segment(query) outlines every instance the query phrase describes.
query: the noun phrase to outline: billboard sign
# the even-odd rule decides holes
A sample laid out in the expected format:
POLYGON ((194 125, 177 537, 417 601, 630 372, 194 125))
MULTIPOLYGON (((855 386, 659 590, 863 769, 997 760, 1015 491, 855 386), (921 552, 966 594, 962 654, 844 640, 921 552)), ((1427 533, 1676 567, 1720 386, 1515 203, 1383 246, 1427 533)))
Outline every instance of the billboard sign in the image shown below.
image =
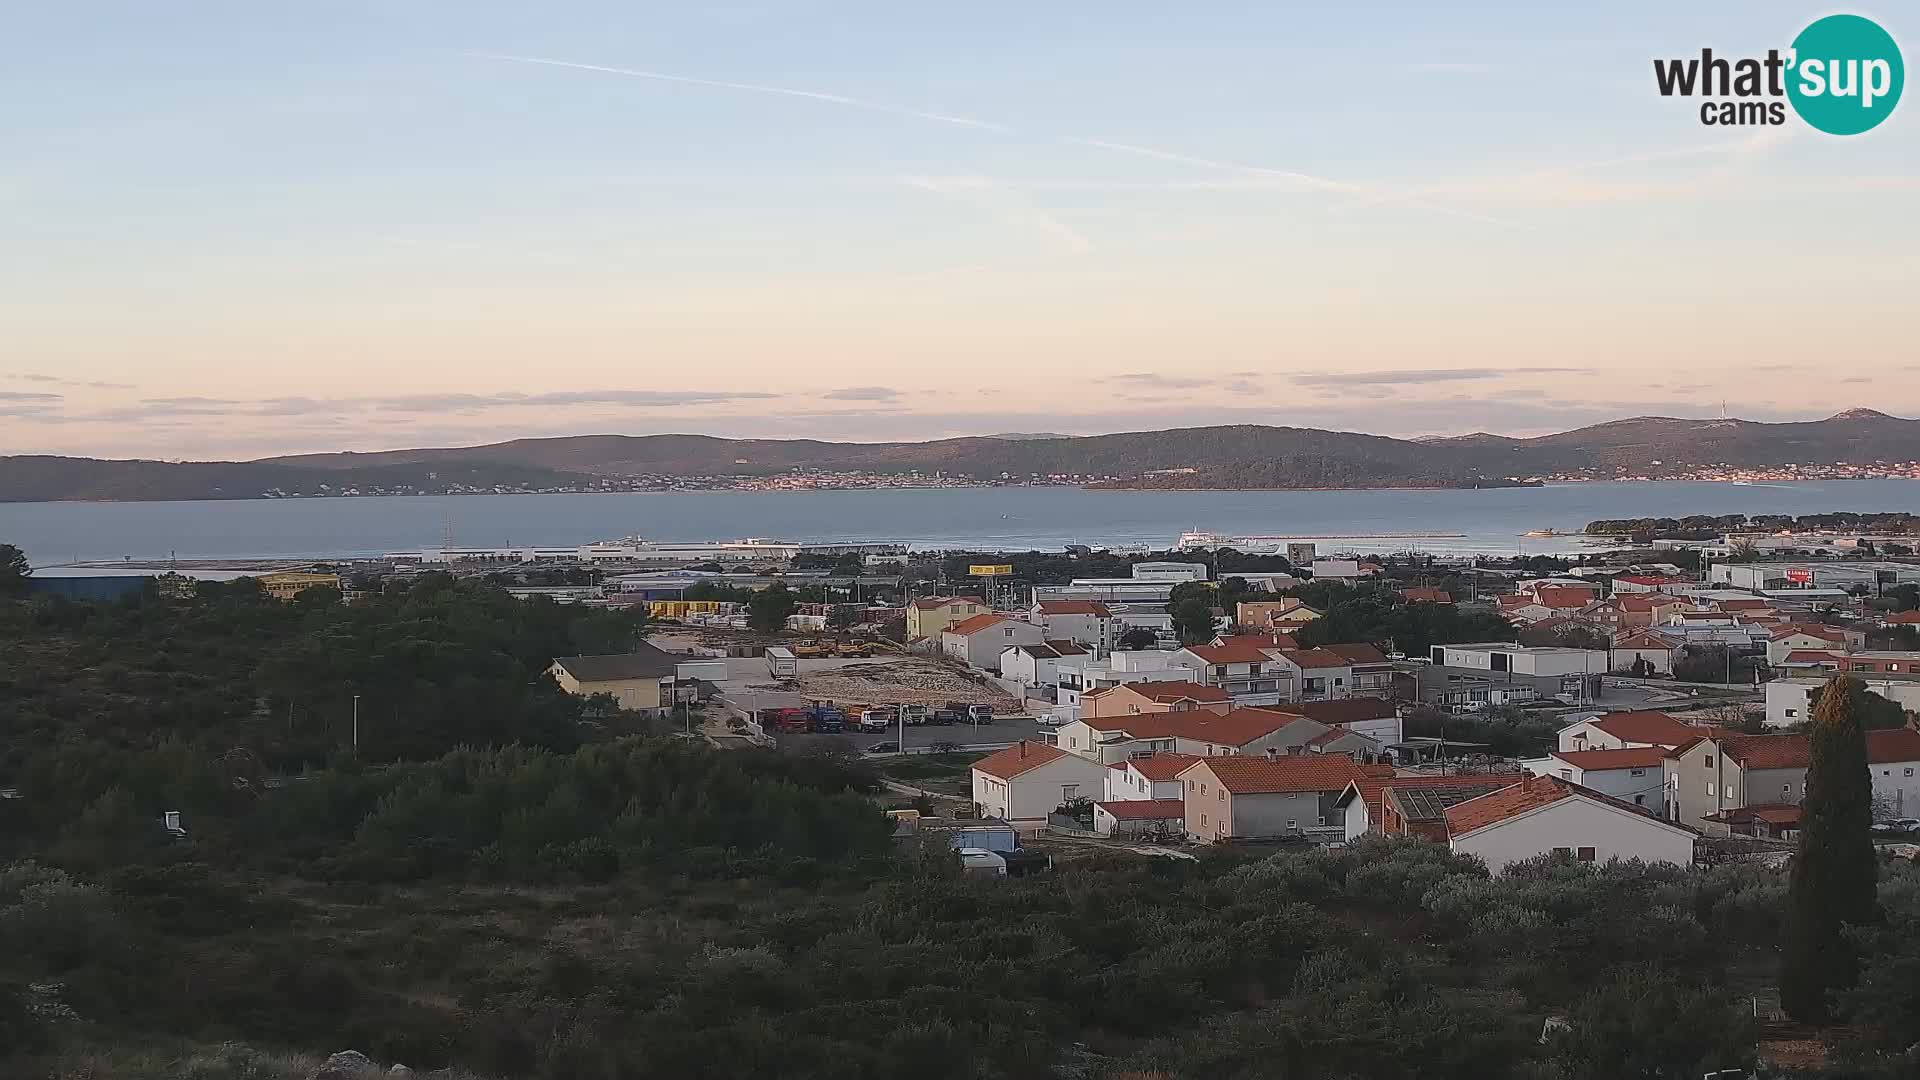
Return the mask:
POLYGON ((968 573, 972 576, 979 577, 989 577, 1008 576, 1012 574, 1014 568, 1009 564, 997 564, 993 565, 979 564, 969 565, 968 573))

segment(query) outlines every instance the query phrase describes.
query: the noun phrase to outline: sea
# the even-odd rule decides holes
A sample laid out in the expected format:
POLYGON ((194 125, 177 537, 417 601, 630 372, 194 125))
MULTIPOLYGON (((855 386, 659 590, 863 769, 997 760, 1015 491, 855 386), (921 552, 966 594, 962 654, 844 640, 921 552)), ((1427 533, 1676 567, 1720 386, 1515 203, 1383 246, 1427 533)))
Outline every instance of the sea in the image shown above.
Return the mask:
POLYGON ((0 541, 23 548, 35 567, 110 560, 370 557, 440 546, 449 534, 456 546, 570 545, 635 536, 671 542, 759 538, 799 541, 874 540, 900 542, 918 549, 1004 550, 1059 549, 1068 544, 1155 549, 1170 547, 1185 530, 1316 543, 1321 553, 1564 554, 1590 548, 1592 541, 1578 534, 1590 520, 1704 514, 1920 510, 1920 479, 1735 484, 1712 482, 1597 482, 1480 490, 1209 491, 1093 491, 1070 487, 931 488, 786 492, 695 492, 368 497, 180 502, 77 502, 0 504, 0 541), (1547 530, 1576 535, 1525 536, 1547 530))

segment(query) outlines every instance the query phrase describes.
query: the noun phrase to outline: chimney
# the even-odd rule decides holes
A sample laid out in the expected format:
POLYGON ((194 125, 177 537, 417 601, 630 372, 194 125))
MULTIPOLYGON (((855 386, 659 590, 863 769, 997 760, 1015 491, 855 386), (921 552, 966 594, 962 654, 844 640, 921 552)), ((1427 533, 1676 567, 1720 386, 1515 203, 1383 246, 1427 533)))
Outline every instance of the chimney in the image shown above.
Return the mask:
POLYGON ((1019 742, 1019 756, 1024 759, 1027 755, 1027 743, 1024 739, 1019 742))
POLYGON ((1270 746, 1265 749, 1266 758, 1271 761, 1276 760, 1278 756, 1278 749, 1270 746))

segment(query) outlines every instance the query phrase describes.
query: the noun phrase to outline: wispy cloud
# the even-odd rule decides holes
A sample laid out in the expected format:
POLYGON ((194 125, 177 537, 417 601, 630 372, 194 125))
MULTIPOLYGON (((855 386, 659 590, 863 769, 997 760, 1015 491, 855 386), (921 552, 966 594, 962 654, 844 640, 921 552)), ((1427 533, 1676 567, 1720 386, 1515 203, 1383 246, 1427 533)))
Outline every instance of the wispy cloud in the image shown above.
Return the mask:
POLYGON ((1302 374, 1290 376, 1291 381, 1301 386, 1330 387, 1380 386, 1408 384, 1423 384, 1491 379, 1518 374, 1579 373, 1590 369, 1574 367, 1528 366, 1503 368, 1481 367, 1383 370, 1302 374))
POLYGON ((1012 131, 1005 125, 967 117, 921 110, 839 94, 796 88, 701 78, 655 71, 590 64, 555 59, 483 52, 468 51, 461 54, 478 59, 581 70, 651 80, 803 99, 960 126, 1003 132, 1012 131))
POLYGON ((825 392, 821 395, 824 399, 840 401, 891 401, 902 396, 901 391, 890 387, 878 386, 862 386, 841 388, 825 392))
POLYGON ((40 403, 51 404, 60 402, 64 400, 64 396, 60 394, 39 392, 16 392, 0 391, 0 401, 19 403, 40 403))
POLYGON ((1081 254, 1093 250, 1094 245, 1086 236, 1043 209, 1021 199, 1011 190, 992 178, 981 176, 950 177, 902 176, 899 181, 909 186, 977 205, 1012 225, 1036 232, 1058 243, 1069 254, 1081 254))
POLYGON ((1211 386, 1221 381, 1212 377, 1192 376, 1176 376, 1150 372, 1117 374, 1103 377, 1099 381, 1141 387, 1164 389, 1191 389, 1211 386))
POLYGON ((778 398, 777 394, 755 391, 723 390, 608 390, 557 391, 534 394, 507 392, 488 394, 446 393, 335 398, 281 397, 246 399, 191 396, 142 399, 137 406, 99 415, 101 419, 172 416, 323 416, 366 412, 431 413, 472 413, 502 409, 587 406, 615 406, 633 408, 664 408, 778 398))
POLYGON ((1483 74, 1493 70, 1491 66, 1483 63, 1450 61, 1437 61, 1417 64, 1417 70, 1425 72, 1447 74, 1483 74))
POLYGON ((31 372, 0 372, 0 380, 4 380, 76 388, 101 389, 128 389, 132 388, 129 384, 101 381, 78 380, 31 372))

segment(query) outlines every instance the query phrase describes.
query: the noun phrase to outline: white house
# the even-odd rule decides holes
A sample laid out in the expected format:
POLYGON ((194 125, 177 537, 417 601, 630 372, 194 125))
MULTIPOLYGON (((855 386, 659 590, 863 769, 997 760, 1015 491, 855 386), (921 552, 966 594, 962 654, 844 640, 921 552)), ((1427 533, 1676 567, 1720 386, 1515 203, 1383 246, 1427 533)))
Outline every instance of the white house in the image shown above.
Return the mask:
POLYGON ((1048 640, 1039 643, 1010 645, 1003 647, 999 663, 999 671, 1004 679, 1026 686, 1048 687, 1057 685, 1059 681, 1058 666, 1061 660, 1070 657, 1085 657, 1089 651, 1075 642, 1060 640, 1048 640))
POLYGON ((1621 632, 1614 639, 1610 649, 1612 670, 1622 672, 1636 672, 1643 661, 1650 674, 1672 676, 1673 663, 1683 644, 1653 628, 1640 628, 1621 632))
POLYGON ((1030 621, 1041 627, 1047 641, 1069 641, 1081 645, 1098 654, 1103 654, 1113 648, 1120 629, 1108 604, 1095 600, 1047 600, 1035 603, 1029 614, 1030 621))
POLYGON ((1841 629, 1814 625, 1792 625, 1780 627, 1771 632, 1767 644, 1767 660, 1770 665, 1782 664, 1790 653, 1801 650, 1826 650, 1845 651, 1849 646, 1848 635, 1841 629))
POLYGON ((1173 838, 1181 836, 1184 830, 1184 804, 1180 798, 1153 800, 1104 801, 1095 803, 1093 817, 1094 831, 1100 835, 1127 838, 1173 838))
POLYGON ((1672 749, 1706 733, 1709 729, 1687 724, 1664 712, 1645 710, 1611 712, 1576 721, 1559 730, 1557 750, 1573 751, 1654 747, 1672 749))
POLYGON ((1002 652, 1008 645, 1037 644, 1044 640, 1041 628, 1031 623, 990 613, 984 613, 964 620, 944 630, 941 635, 942 650, 945 655, 976 669, 998 673, 1002 652))
MULTIPOLYGON (((1790 727, 1809 721, 1816 696, 1827 683, 1827 678, 1810 677, 1774 679, 1764 684, 1766 708, 1766 725, 1770 727, 1790 727)), ((1894 702, 1909 711, 1920 710, 1920 682, 1897 679, 1875 679, 1868 676, 1856 675, 1870 691, 1894 702)))
POLYGON ((1531 774, 1554 776, 1651 811, 1664 812, 1664 762, 1669 750, 1659 746, 1573 751, 1555 751, 1546 757, 1523 761, 1522 766, 1531 774))
POLYGON ((1285 704, 1269 707, 1267 711, 1303 716, 1328 726, 1347 730, 1367 737, 1382 745, 1400 742, 1404 736, 1403 723, 1395 702, 1377 697, 1354 697, 1343 699, 1285 704))
POLYGON ((1508 787, 1454 805, 1445 811, 1450 847, 1455 853, 1477 855, 1496 875, 1512 863, 1560 852, 1588 863, 1636 859, 1650 863, 1693 864, 1697 832, 1657 818, 1645 810, 1554 776, 1534 776, 1508 787))
POLYGON ((1084 757, 1066 753, 1044 744, 1024 740, 974 763, 972 767, 973 800, 983 816, 996 817, 1015 824, 1040 822, 1059 805, 1079 799, 1096 799, 1103 794, 1106 767, 1084 757))
POLYGON ((1167 752, 1124 760, 1109 765, 1105 781, 1104 801, 1114 801, 1179 799, 1183 790, 1177 775, 1200 758, 1196 755, 1167 752))

